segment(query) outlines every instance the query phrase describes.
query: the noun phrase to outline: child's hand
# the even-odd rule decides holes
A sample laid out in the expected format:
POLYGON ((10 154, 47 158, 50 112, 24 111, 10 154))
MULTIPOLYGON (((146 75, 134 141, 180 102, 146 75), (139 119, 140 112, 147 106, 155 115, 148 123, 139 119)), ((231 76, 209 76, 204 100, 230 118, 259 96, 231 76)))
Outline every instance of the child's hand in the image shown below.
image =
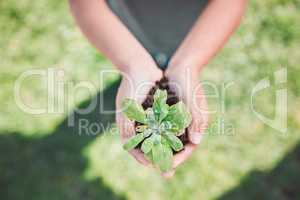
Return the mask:
MULTIPOLYGON (((120 87, 119 86, 116 102, 116 120, 118 127, 120 131, 121 138, 123 143, 128 139, 134 135, 135 135, 135 130, 134 123, 130 121, 126 118, 124 116, 121 112, 121 103, 123 99, 128 98, 136 100, 141 103, 145 100, 147 95, 152 87, 154 86, 156 81, 159 81, 162 77, 162 71, 155 67, 144 68, 143 66, 140 66, 140 69, 130 72, 126 74, 123 74, 123 78, 120 87)), ((151 163, 144 157, 144 155, 140 149, 134 149, 129 151, 134 157, 137 161, 146 166, 147 166, 151 163)))
POLYGON ((187 106, 189 108, 192 115, 192 122, 188 129, 189 131, 189 143, 186 145, 184 150, 174 156, 173 165, 174 169, 188 158, 195 149, 200 142, 203 134, 207 126, 208 120, 208 112, 206 99, 202 88, 200 82, 199 84, 197 73, 183 67, 179 68, 172 67, 170 66, 166 72, 166 76, 169 80, 170 87, 176 92, 179 97, 187 106))

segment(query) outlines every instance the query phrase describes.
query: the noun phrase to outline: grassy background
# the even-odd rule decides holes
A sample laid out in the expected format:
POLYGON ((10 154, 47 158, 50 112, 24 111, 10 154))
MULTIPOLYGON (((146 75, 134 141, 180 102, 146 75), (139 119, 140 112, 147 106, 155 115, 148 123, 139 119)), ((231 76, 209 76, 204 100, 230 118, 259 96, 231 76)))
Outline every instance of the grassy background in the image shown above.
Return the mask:
MULTIPOLYGON (((300 122, 300 72, 299 68, 300 60, 300 3, 296 0, 278 0, 250 1, 248 11, 241 26, 219 55, 204 70, 201 79, 215 83, 221 92, 222 84, 233 82, 225 97, 226 113, 221 112, 220 99, 209 99, 209 107, 218 111, 212 116, 211 126, 202 143, 192 157, 178 169, 175 177, 169 181, 164 181, 155 170, 142 168, 121 148, 117 132, 114 126, 114 116, 99 114, 98 108, 88 115, 71 114, 75 106, 85 107, 100 95, 104 95, 104 107, 112 109, 118 82, 118 75, 107 76, 103 82, 98 81, 98 71, 114 68, 105 58, 97 53, 86 41, 75 26, 68 10, 67 2, 55 0, 49 1, 10 0, 0 2, 0 154, 0 199, 6 200, 17 199, 134 199, 255 199, 299 199, 300 177, 300 136, 299 132, 300 122), (64 80, 76 84, 86 80, 92 82, 98 89, 91 94, 81 91, 72 97, 77 100, 67 105, 63 114, 50 114, 32 115, 25 113, 16 106, 13 93, 15 82, 22 72, 28 69, 46 69, 51 67, 65 70, 64 80), (283 134, 262 123, 250 109, 250 98, 251 90, 258 81, 266 77, 272 78, 274 72, 283 67, 288 68, 288 83, 284 85, 288 91, 288 132, 283 134), (78 135, 78 119, 87 119, 91 122, 101 123, 107 126, 112 124, 112 128, 95 135, 78 135), (219 134, 213 124, 221 117, 224 119, 226 124, 234 126, 234 134, 219 134), (66 126, 70 115, 74 117, 76 126, 72 127, 66 126)), ((26 80, 21 89, 22 99, 29 105, 36 107, 46 106, 47 102, 46 79, 34 77, 26 80)), ((255 109, 270 116, 274 116, 274 93, 276 86, 258 96, 255 102, 255 109)), ((57 98, 56 94, 50 98, 57 98)), ((71 94, 65 96, 70 99, 71 94)), ((207 90, 208 94, 213 91, 207 90)))

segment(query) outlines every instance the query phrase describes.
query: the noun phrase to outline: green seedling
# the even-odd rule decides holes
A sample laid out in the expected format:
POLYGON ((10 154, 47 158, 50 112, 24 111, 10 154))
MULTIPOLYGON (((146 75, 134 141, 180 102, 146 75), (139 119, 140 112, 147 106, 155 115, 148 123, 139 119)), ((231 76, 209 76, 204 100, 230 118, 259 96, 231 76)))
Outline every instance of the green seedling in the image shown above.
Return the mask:
POLYGON ((145 111, 139 103, 131 99, 124 99, 122 103, 123 112, 128 119, 138 122, 141 124, 136 127, 136 135, 130 138, 123 146, 126 151, 134 148, 141 143, 141 149, 147 158, 162 171, 165 172, 171 169, 172 165, 173 150, 177 152, 183 149, 183 144, 178 137, 180 133, 184 132, 185 128, 188 127, 191 122, 191 115, 184 103, 182 101, 170 106, 166 103, 167 97, 167 91, 158 89, 154 95, 154 99, 153 106, 145 111))

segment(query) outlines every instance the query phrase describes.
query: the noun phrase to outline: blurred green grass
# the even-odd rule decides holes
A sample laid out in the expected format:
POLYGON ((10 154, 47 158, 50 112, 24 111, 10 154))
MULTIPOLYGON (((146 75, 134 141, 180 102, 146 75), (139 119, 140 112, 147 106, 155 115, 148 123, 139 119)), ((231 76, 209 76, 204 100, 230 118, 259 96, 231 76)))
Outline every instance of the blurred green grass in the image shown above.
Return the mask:
MULTIPOLYGON (((205 69, 201 75, 201 79, 215 83, 220 90, 223 83, 234 82, 227 91, 225 98, 226 112, 222 116, 220 99, 209 99, 209 106, 218 111, 210 117, 212 121, 211 128, 220 115, 224 118, 225 123, 233 125, 235 131, 233 135, 218 134, 213 131, 208 132, 192 158, 179 168, 175 177, 169 181, 165 181, 153 169, 145 169, 135 162, 121 147, 117 132, 114 128, 95 136, 79 136, 75 129, 67 127, 67 116, 70 116, 75 105, 83 106, 103 92, 108 103, 107 107, 112 107, 117 86, 118 76, 106 77, 103 84, 98 81, 98 70, 113 69, 112 65, 92 48, 76 27, 69 13, 67 2, 55 0, 49 1, 10 0, 0 2, 0 151, 0 199, 142 199, 228 199, 299 199, 300 177, 299 171, 300 115, 300 82, 299 78, 300 50, 300 3, 296 0, 279 0, 251 1, 246 15, 239 29, 221 52, 205 69), (16 105, 13 94, 16 79, 27 69, 46 69, 50 67, 64 70, 66 75, 65 79, 75 84, 85 80, 95 84, 99 90, 90 95, 80 93, 76 95, 76 101, 67 107, 64 114, 44 114, 36 116, 24 113, 16 105), (288 133, 282 134, 259 121, 250 108, 250 97, 251 89, 261 79, 272 76, 274 71, 286 66, 288 73, 288 82, 285 86, 288 90, 288 133)), ((26 101, 35 107, 43 106, 47 101, 47 94, 43 84, 46 80, 34 78, 26 81, 22 88, 22 95, 26 101)), ((274 96, 264 92, 255 102, 255 107, 263 113, 274 115, 274 96)), ((76 116, 107 125, 114 122, 113 116, 102 116, 95 112, 87 116, 76 116)))

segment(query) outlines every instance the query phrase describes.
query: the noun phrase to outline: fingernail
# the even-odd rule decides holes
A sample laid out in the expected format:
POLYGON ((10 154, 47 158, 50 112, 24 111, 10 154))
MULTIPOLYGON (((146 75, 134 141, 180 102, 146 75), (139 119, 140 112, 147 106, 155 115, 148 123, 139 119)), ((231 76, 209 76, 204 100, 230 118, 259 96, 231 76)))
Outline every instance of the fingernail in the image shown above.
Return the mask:
POLYGON ((190 134, 190 141, 195 144, 199 144, 200 143, 202 138, 202 134, 199 132, 192 132, 194 133, 190 134))

